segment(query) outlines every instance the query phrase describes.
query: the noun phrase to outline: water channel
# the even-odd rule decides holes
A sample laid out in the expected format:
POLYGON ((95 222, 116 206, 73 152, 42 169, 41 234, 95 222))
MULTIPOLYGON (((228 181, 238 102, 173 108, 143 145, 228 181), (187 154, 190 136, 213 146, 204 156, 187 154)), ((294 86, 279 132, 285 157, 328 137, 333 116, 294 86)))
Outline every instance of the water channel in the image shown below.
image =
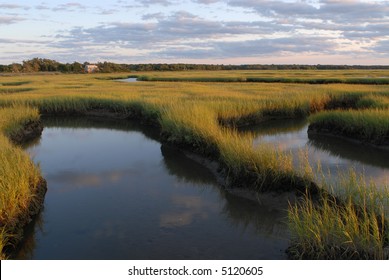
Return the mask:
POLYGON ((40 165, 43 175, 47 179, 48 187, 43 211, 29 228, 24 241, 17 255, 18 259, 284 259, 290 236, 286 224, 286 209, 231 195, 221 188, 210 171, 174 149, 165 146, 158 142, 158 131, 132 122, 102 121, 83 119, 51 119, 44 120, 45 128, 41 137, 26 148, 36 163, 40 165))
POLYGON ((131 78, 121 79, 115 80, 121 82, 126 82, 130 83, 134 82, 138 82, 137 78, 129 77, 131 78))
POLYGON ((373 147, 352 142, 345 139, 332 136, 318 135, 308 135, 307 131, 309 123, 305 118, 298 120, 274 120, 252 127, 245 128, 241 131, 249 131, 255 135, 253 146, 263 143, 271 143, 284 152, 291 153, 294 159, 294 164, 298 166, 299 152, 306 151, 310 165, 315 167, 319 163, 324 174, 332 174, 335 179, 339 173, 347 173, 351 167, 355 170, 357 174, 364 174, 367 180, 371 179, 378 185, 387 185, 389 182, 389 151, 373 147))

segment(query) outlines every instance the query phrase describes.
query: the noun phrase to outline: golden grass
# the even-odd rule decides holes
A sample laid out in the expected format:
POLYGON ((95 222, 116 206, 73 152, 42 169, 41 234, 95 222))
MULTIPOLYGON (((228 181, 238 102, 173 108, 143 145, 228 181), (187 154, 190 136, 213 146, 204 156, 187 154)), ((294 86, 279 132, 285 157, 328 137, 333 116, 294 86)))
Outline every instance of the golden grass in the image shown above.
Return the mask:
POLYGON ((325 194, 321 196, 319 203, 315 203, 307 194, 299 204, 290 206, 289 213, 289 225, 293 235, 293 244, 289 249, 289 256, 296 259, 389 259, 389 253, 388 249, 389 241, 388 222, 387 217, 389 209, 389 186, 379 188, 372 182, 367 184, 363 175, 358 176, 352 169, 349 174, 342 176, 336 186, 328 186, 332 189, 336 188, 337 198, 325 194))
POLYGON ((334 111, 322 112, 312 116, 310 120, 312 124, 319 128, 324 128, 338 135, 347 136, 351 138, 378 145, 383 144, 389 145, 389 111, 386 109, 370 109, 368 110, 362 110, 354 111, 356 110, 342 111, 338 110, 334 111))
POLYGON ((38 185, 41 177, 39 169, 22 149, 12 144, 8 137, 22 128, 24 123, 34 120, 39 120, 38 110, 27 107, 15 106, 11 106, 13 107, 0 109, 0 223, 1 227, 0 232, 0 252, 3 252, 4 246, 9 245, 10 234, 18 222, 19 217, 27 211, 32 198, 35 194, 34 190, 38 185))
MULTIPOLYGON (((276 118, 286 118, 305 117, 328 108, 347 106, 354 108, 377 108, 381 110, 389 105, 389 86, 383 85, 321 84, 242 83, 200 82, 148 82, 126 83, 110 80, 111 75, 98 74, 94 75, 52 75, 1 77, 0 84, 13 84, 22 86, 28 79, 28 87, 34 90, 9 94, 0 94, 0 140, 2 149, 0 153, 8 177, 1 195, 10 199, 20 199, 24 194, 17 195, 12 193, 14 186, 10 178, 35 178, 37 170, 31 163, 26 154, 11 144, 6 137, 22 125, 24 120, 37 117, 37 107, 42 113, 53 114, 73 113, 82 114, 92 111, 113 113, 130 117, 137 117, 160 126, 164 140, 195 151, 219 161, 232 187, 247 186, 263 191, 293 190, 295 187, 309 185, 309 181, 314 180, 312 168, 307 161, 302 161, 301 168, 293 169, 291 155, 282 153, 276 147, 262 143, 254 148, 252 144, 253 135, 239 133, 233 128, 224 127, 221 123, 228 126, 259 122, 269 117, 276 118)), ((206 72, 207 76, 216 77, 245 77, 249 75, 257 77, 273 77, 277 75, 284 77, 305 77, 312 75, 319 77, 362 77, 366 75, 374 77, 388 76, 388 71, 351 71, 230 71, 206 72)), ((298 221, 306 219, 299 214, 305 212, 292 207, 290 211, 292 219, 297 225, 290 227, 297 232, 309 231, 309 224, 298 221)), ((198 77, 203 77, 204 72, 146 73, 155 77, 198 77)), ((304 206, 311 215, 320 215, 312 211, 309 198, 304 206)), ((338 211, 331 201, 325 202, 333 209, 328 211, 338 211)), ((350 206, 345 215, 353 216, 350 206)), ((328 212, 327 218, 337 213, 328 212)), ((369 211, 367 218, 372 219, 369 211)), ((128 73, 121 76, 126 79, 128 73)), ((359 232, 355 231, 357 237, 359 232)))

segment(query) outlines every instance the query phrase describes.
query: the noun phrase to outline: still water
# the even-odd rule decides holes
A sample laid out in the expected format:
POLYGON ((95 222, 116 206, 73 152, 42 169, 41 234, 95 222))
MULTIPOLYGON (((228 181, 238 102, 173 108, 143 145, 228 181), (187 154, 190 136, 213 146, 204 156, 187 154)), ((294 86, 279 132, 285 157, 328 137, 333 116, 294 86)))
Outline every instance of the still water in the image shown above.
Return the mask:
POLYGON ((23 259, 283 259, 290 239, 286 223, 286 209, 234 196, 222 190, 210 171, 175 150, 161 145, 158 141, 158 132, 131 122, 105 122, 82 119, 44 120, 45 127, 41 138, 27 148, 36 163, 40 165, 43 175, 47 179, 48 187, 43 211, 30 228, 17 257, 23 259))
POLYGON ((262 142, 273 144, 284 152, 291 153, 294 158, 294 165, 298 165, 299 151, 306 151, 311 166, 316 166, 320 162, 323 173, 335 175, 347 172, 351 167, 355 170, 357 174, 364 174, 368 180, 372 179, 378 185, 384 185, 389 183, 389 151, 355 143, 344 139, 331 136, 319 135, 308 135, 307 133, 309 122, 304 120, 276 120, 267 122, 253 127, 245 128, 255 134, 254 145, 258 145, 262 142))
POLYGON ((130 83, 134 82, 138 82, 137 78, 127 78, 125 79, 119 79, 116 81, 125 82, 129 82, 130 83))

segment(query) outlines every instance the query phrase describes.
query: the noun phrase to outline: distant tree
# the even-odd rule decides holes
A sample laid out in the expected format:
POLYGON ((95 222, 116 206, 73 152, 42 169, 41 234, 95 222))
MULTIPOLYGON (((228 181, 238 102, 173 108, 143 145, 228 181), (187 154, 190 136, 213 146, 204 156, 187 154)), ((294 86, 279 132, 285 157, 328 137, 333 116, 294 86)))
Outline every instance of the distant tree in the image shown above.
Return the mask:
POLYGON ((10 69, 12 73, 17 73, 22 72, 22 68, 23 69, 21 64, 15 63, 11 64, 11 65, 10 69))
MULTIPOLYGON (((389 66, 377 65, 368 66, 354 65, 283 65, 269 64, 265 65, 261 64, 225 65, 203 64, 184 64, 180 63, 168 64, 119 64, 105 61, 103 62, 98 62, 97 64, 101 72, 108 73, 117 72, 140 71, 183 71, 200 70, 204 71, 213 70, 334 70, 357 69, 389 69, 389 66)), ((59 71, 65 73, 83 73, 85 66, 90 62, 84 62, 83 64, 76 62, 63 64, 54 60, 38 58, 32 58, 34 59, 23 61, 22 65, 16 63, 9 65, 0 65, 0 72, 28 72, 51 71, 59 71)))
POLYGON ((71 72, 74 73, 82 73, 84 72, 84 68, 83 64, 82 64, 78 62, 73 62, 70 66, 71 72))

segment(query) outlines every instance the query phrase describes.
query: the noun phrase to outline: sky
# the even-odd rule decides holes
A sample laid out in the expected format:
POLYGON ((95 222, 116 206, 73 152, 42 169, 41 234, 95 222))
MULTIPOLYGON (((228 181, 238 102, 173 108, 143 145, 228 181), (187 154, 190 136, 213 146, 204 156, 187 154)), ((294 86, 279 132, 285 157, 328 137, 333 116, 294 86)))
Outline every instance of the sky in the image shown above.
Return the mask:
POLYGON ((63 63, 76 61, 93 63, 107 61, 122 63, 196 63, 219 64, 310 64, 389 65, 389 1, 347 0, 224 0, 141 0, 137 1, 123 0, 105 1, 101 0, 87 1, 48 0, 0 1, 0 64, 18 63, 35 57, 53 59, 63 63))

